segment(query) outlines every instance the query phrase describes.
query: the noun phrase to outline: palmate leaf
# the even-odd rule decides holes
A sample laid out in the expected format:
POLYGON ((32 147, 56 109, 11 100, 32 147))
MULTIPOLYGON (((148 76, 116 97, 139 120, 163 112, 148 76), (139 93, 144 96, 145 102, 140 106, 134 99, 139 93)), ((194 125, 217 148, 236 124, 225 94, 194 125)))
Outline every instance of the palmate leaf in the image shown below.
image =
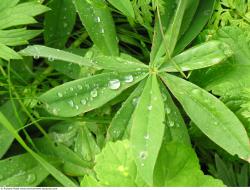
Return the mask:
POLYGON ((16 156, 11 157, 0 161, 0 168, 1 166, 0 175, 0 186, 5 186, 10 187, 21 186, 23 187, 32 186, 34 187, 39 185, 49 174, 49 172, 41 165, 28 153, 24 154, 23 154, 16 156))
POLYGON ((47 105, 47 110, 55 115, 66 117, 70 117, 75 116, 80 114, 94 109, 103 105, 120 94, 124 90, 135 84, 141 80, 146 76, 146 73, 138 71, 139 72, 121 72, 119 73, 115 72, 105 73, 86 78, 80 79, 66 83, 60 86, 54 88, 42 95, 39 99, 47 105))
POLYGON ((114 22, 111 14, 105 2, 101 0, 73 0, 73 2, 79 15, 81 20, 94 44, 100 49, 103 54, 108 55, 118 56, 119 54, 118 43, 116 36, 116 34, 114 22))
POLYGON ((182 71, 186 71, 199 69, 212 66, 221 63, 233 54, 233 52, 230 47, 226 44, 222 42, 218 41, 209 41, 193 47, 174 57, 170 61, 166 62, 161 65, 160 70, 168 72, 179 72, 176 68, 171 62, 172 61, 176 63, 182 71))
POLYGON ((36 23, 36 21, 33 17, 37 15, 41 14, 49 10, 48 8, 35 1, 29 2, 19 3, 15 0, 11 1, 5 0, 1 2, 0 13, 0 50, 1 48, 0 58, 7 60, 14 59, 22 59, 15 51, 7 46, 14 46, 27 44, 29 40, 40 34, 42 32, 39 30, 28 30, 23 27, 19 28, 11 29, 11 27, 17 27, 22 25, 26 25, 36 23))
POLYGON ((147 80, 145 86, 134 113, 132 123, 130 141, 132 145, 133 155, 138 169, 138 173, 145 181, 149 185, 153 185, 153 174, 154 168, 156 161, 162 142, 165 128, 164 124, 165 118, 164 109, 164 105, 163 101, 156 76, 157 75, 151 75, 147 80))
POLYGON ((250 155, 250 149, 248 137, 245 130, 243 126, 236 116, 219 100, 212 95, 197 86, 178 77, 172 75, 166 74, 161 74, 162 78, 167 85, 170 90, 182 105, 184 109, 189 116, 192 120, 200 129, 204 133, 213 141, 224 149, 229 153, 233 155, 237 154, 241 158, 249 161, 250 155))

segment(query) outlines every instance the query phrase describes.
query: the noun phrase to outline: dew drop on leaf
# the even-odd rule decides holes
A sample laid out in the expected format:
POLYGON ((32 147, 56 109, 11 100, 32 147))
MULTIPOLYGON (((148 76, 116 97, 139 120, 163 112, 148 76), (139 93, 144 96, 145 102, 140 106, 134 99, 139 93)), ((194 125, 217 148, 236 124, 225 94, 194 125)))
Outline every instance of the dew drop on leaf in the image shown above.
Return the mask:
POLYGON ((59 93, 58 91, 57 96, 61 98, 62 96, 63 98, 63 95, 60 91, 59 93))
POLYGON ((92 98, 93 98, 97 97, 98 93, 96 89, 92 90, 90 94, 92 98))
POLYGON ((74 102, 71 100, 69 100, 68 103, 71 107, 74 107, 74 102))
POLYGON ((137 98, 139 97, 135 98, 132 100, 132 104, 135 106, 138 104, 139 98, 137 98))
POLYGON ((171 113, 171 109, 169 107, 165 107, 167 108, 165 109, 167 114, 170 114, 171 113))
POLYGON ((129 83, 133 82, 134 79, 132 75, 127 75, 129 76, 125 76, 124 81, 124 82, 129 83))
POLYGON ((143 160, 145 160, 147 158, 148 154, 146 151, 142 151, 139 153, 139 157, 143 160))
POLYGON ((74 88, 72 87, 70 87, 70 91, 74 91, 74 88))
POLYGON ((77 87, 80 91, 81 90, 83 89, 82 85, 77 85, 77 87))
POLYGON ((54 60, 54 58, 52 57, 48 57, 48 61, 53 62, 54 60))
POLYGON ((146 134, 144 137, 144 139, 148 140, 149 138, 149 134, 146 134))
POLYGON ((121 84, 119 80, 117 79, 112 79, 114 80, 110 80, 108 86, 110 89, 115 90, 119 89, 121 84))
POLYGON ((36 175, 34 174, 30 174, 26 177, 28 178, 26 179, 29 184, 33 183, 36 179, 36 175))
POLYGON ((82 105, 86 105, 87 101, 84 99, 83 99, 80 101, 82 105))
POLYGON ((147 107, 149 111, 151 111, 153 107, 154 106, 150 105, 147 107))

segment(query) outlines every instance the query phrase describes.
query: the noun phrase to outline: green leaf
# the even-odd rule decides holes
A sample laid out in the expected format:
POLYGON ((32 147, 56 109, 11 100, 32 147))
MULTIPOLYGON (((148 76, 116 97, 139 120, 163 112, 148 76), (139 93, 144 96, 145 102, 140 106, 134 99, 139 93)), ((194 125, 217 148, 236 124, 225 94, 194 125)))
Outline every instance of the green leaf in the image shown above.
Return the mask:
POLYGON ((43 31, 39 30, 28 30, 25 28, 20 28, 20 29, 2 30, 0 30, 0 43, 1 43, 7 46, 15 46, 28 44, 28 40, 29 40, 40 34, 43 31))
POLYGON ((214 38, 224 42, 230 45, 230 46, 234 52, 234 58, 236 63, 241 64, 250 64, 250 48, 247 42, 249 42, 248 41, 245 34, 244 33, 240 28, 231 26, 227 26, 229 27, 224 27, 219 30, 218 31, 214 38))
MULTIPOLYGON (((173 61, 184 71, 194 70, 212 66, 221 63, 233 54, 233 52, 230 47, 226 44, 222 42, 218 41, 209 41, 196 46, 191 48, 176 56, 172 58, 172 62, 173 61)), ((161 65, 161 69, 162 71, 171 72, 179 72, 173 64, 169 61, 161 65)))
POLYGON ((167 74, 162 74, 162 78, 167 85, 170 90, 182 105, 184 109, 195 124, 199 127, 201 131, 205 134, 213 141, 224 149, 229 153, 233 155, 237 154, 242 159, 248 160, 250 156, 250 151, 249 140, 244 127, 235 115, 219 100, 215 97, 204 90, 193 84, 175 76, 167 74))
POLYGON ((190 147, 183 144, 175 143, 172 142, 162 147, 161 151, 158 158, 154 174, 154 186, 189 187, 202 187, 210 186, 208 187, 214 186, 218 187, 219 186, 224 186, 222 182, 210 176, 204 175, 200 169, 199 161, 193 149, 190 147))
POLYGON ((22 57, 17 53, 15 51, 8 47, 3 44, 0 43, 0 58, 1 58, 8 61, 11 59, 22 59, 22 57))
POLYGON ((103 186, 116 187, 120 187, 124 186, 125 187, 142 186, 143 184, 136 181, 137 174, 137 170, 136 165, 133 159, 132 153, 129 141, 125 140, 126 141, 118 141, 114 143, 112 142, 107 143, 105 147, 102 151, 96 158, 96 164, 94 168, 98 182, 94 177, 90 176, 84 177, 83 181, 81 182, 81 186, 103 186))
POLYGON ((59 181, 62 184, 67 187, 68 186, 76 187, 74 186, 76 186, 74 182, 73 182, 67 177, 57 169, 48 162, 45 159, 35 152, 29 147, 28 147, 24 141, 12 125, 8 120, 3 114, 4 113, 0 112, 0 122, 5 128, 9 130, 9 131, 15 138, 21 146, 37 160, 49 173, 53 175, 53 177, 59 181))
POLYGON ((191 145, 190 138, 188 132, 187 127, 178 108, 173 101, 171 96, 170 94, 162 82, 160 83, 160 87, 164 103, 165 115, 165 128, 166 126, 165 132, 165 136, 166 140, 164 141, 168 142, 172 141, 185 144, 190 146, 191 145))
POLYGON ((0 186, 15 187, 20 186, 25 187, 38 186, 49 174, 49 172, 33 158, 30 154, 26 153, 27 154, 23 154, 5 159, 0 161, 0 186))
POLYGON ((107 1, 117 9, 123 13, 121 14, 123 14, 128 17, 130 17, 134 19, 135 19, 135 16, 132 4, 130 1, 131 0, 109 0, 107 1))
POLYGON ((173 52, 179 36, 181 25, 185 11, 188 5, 189 0, 179 0, 175 2, 168 1, 164 3, 164 10, 160 11, 162 12, 159 19, 158 16, 155 25, 154 34, 154 38, 151 52, 150 59, 151 63, 160 61, 158 60, 163 57, 165 53, 167 53, 167 57, 171 56, 173 52), (162 25, 159 24, 161 23, 162 25))
POLYGON ((118 45, 118 40, 117 42, 115 27, 113 19, 111 14, 107 6, 103 0, 73 0, 73 2, 79 15, 81 20, 94 44, 101 50, 103 54, 108 55, 118 56, 119 52, 118 45))
POLYGON ((80 65, 81 66, 93 67, 95 66, 92 61, 81 56, 71 53, 57 49, 51 48, 45 46, 39 45, 32 45, 34 46, 29 46, 26 48, 20 51, 19 53, 24 56, 32 56, 37 59, 38 58, 42 57, 44 58, 48 58, 49 61, 59 60, 69 62, 80 65))
MULTIPOLYGON (((199 7, 198 7, 195 15, 193 18, 191 23, 188 28, 178 41, 174 51, 174 55, 176 55, 183 51, 187 45, 189 45, 202 30, 208 21, 211 16, 213 12, 214 5, 216 1, 217 0, 211 0, 207 1, 203 0, 200 0, 199 7)), ((184 22, 186 21, 184 20, 183 20, 184 22)))
POLYGON ((47 110, 53 114, 64 117, 68 117, 75 116, 82 113, 92 110, 99 107, 103 105, 107 102, 114 98, 118 95, 124 90, 142 80, 146 75, 144 72, 127 72, 119 73, 111 72, 109 73, 105 73, 86 78, 80 79, 73 81, 69 82, 54 88, 42 95, 39 99, 47 105, 47 110))
POLYGON ((133 118, 131 132, 130 141, 131 141, 134 158, 138 169, 138 174, 144 179, 147 184, 152 185, 153 183, 153 172, 157 157, 162 143, 164 132, 165 127, 163 122, 165 121, 164 105, 156 76, 152 74, 148 79, 137 106, 134 113, 133 118))
POLYGON ((113 141, 121 140, 125 136, 126 130, 128 130, 129 123, 131 122, 132 116, 136 107, 140 96, 144 88, 145 83, 146 82, 142 81, 122 105, 122 106, 115 115, 112 120, 108 129, 107 138, 113 141))
MULTIPOLYGON (((0 107, 0 111, 5 115, 5 117, 9 119, 13 126, 15 126, 15 129, 18 130, 21 128, 27 118, 26 114, 25 116, 24 114, 20 108, 20 105, 14 102, 14 104, 16 107, 17 115, 15 113, 15 110, 11 101, 7 101, 4 105, 0 107), (17 116, 19 117, 19 119, 18 120, 17 116)), ((0 148, 0 158, 2 158, 9 148, 14 140, 14 138, 12 135, 4 126, 0 125, 0 143, 1 141, 0 148)))
POLYGON ((52 0, 48 5, 48 7, 52 9, 51 10, 45 14, 44 25, 44 32, 45 44, 51 47, 62 49, 67 41, 69 37, 75 23, 76 14, 74 5, 71 0, 52 0))

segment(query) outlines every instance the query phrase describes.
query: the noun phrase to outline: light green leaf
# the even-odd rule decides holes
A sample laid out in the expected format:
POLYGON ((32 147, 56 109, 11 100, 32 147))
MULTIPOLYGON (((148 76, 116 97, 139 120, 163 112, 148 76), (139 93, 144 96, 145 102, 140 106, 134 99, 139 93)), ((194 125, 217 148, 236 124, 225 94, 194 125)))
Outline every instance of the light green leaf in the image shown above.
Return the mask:
POLYGON ((39 30, 28 30, 25 28, 19 28, 21 29, 4 30, 0 30, 0 43, 1 43, 7 46, 15 46, 28 44, 28 40, 29 40, 40 34, 43 31, 39 30))
MULTIPOLYGON (((221 63, 233 54, 233 52, 230 47, 226 44, 222 42, 218 41, 209 41, 193 47, 176 56, 172 58, 172 62, 173 61, 184 71, 194 70, 211 66, 221 63)), ((162 71, 171 72, 179 72, 173 64, 169 61, 161 65, 161 69, 162 71)))
POLYGON ((20 55, 10 48, 1 43, 0 44, 0 58, 1 58, 8 61, 11 59, 22 59, 22 57, 20 55))
POLYGON ((103 0, 73 0, 73 2, 79 15, 81 20, 94 44, 101 50, 103 54, 108 55, 118 56, 119 52, 118 45, 118 40, 117 42, 115 27, 113 19, 111 14, 107 6, 103 0))
POLYGON ((124 90, 142 80, 147 74, 143 72, 125 72, 119 73, 111 72, 109 73, 105 73, 86 78, 80 79, 66 83, 60 86, 54 88, 42 95, 39 99, 47 105, 47 110, 53 114, 64 117, 68 117, 75 116, 82 113, 92 110, 99 107, 103 105, 107 102, 114 98, 118 95, 124 90))
POLYGON ((96 158, 96 165, 94 168, 98 182, 94 177, 90 176, 84 177, 83 181, 81 182, 81 186, 98 186, 121 187, 125 187, 142 186, 143 184, 136 181, 137 174, 137 170, 136 165, 133 159, 132 153, 129 141, 125 140, 126 141, 118 141, 114 143, 112 142, 108 142, 105 147, 102 151, 96 158))
POLYGON ((165 127, 163 122, 165 121, 164 105, 156 76, 152 74, 148 79, 137 106, 134 113, 133 118, 131 132, 130 140, 132 145, 133 154, 138 170, 138 174, 144 179, 147 184, 152 185, 153 183, 153 172, 157 157, 162 143, 164 132, 165 127))
POLYGON ((0 186, 15 187, 19 186, 26 187, 31 187, 31 186, 35 187, 39 185, 49 174, 49 172, 33 158, 30 154, 26 153, 27 154, 23 154, 5 159, 0 161, 0 186))
MULTIPOLYGON (((217 0, 211 0, 207 1, 203 0, 200 0, 200 2, 195 15, 192 20, 192 21, 189 26, 189 27, 185 33, 179 38, 178 43, 177 42, 174 52, 175 56, 176 55, 183 51, 187 45, 189 45, 202 30, 208 21, 211 16, 213 12, 214 5, 216 1, 217 0)), ((185 22, 185 20, 182 21, 185 22)))
POLYGON ((250 48, 247 42, 249 42, 248 41, 244 33, 240 28, 231 26, 227 26, 229 27, 224 27, 219 30, 218 31, 215 37, 215 39, 221 40, 222 41, 226 43, 231 47, 234 52, 234 58, 236 63, 241 64, 250 64, 250 48))
POLYGON ((112 120, 108 129, 107 138, 114 141, 121 140, 125 135, 126 130, 128 130, 128 126, 131 121, 135 108, 136 107, 140 96, 143 90, 145 82, 141 82, 122 105, 122 106, 115 115, 112 120))
POLYGON ((162 74, 162 78, 167 85, 171 91, 182 105, 184 109, 189 116, 195 124, 199 127, 201 131, 205 134, 213 141, 224 149, 229 153, 233 155, 237 154, 241 158, 247 160, 250 158, 250 151, 249 140, 246 132, 244 127, 235 115, 219 100, 215 97, 204 90, 193 84, 175 76, 167 74, 162 74))
POLYGON ((44 25, 44 32, 45 44, 48 46, 61 49, 64 48, 65 44, 67 41, 69 37, 75 23, 76 14, 74 5, 71 0, 52 0, 48 5, 48 7, 52 9, 51 10, 45 14, 44 25))
POLYGON ((204 175, 200 169, 199 161, 193 149, 190 147, 183 144, 175 143, 169 143, 162 147, 159 155, 156 166, 154 176, 154 186, 183 187, 204 187, 209 186, 209 187, 213 186, 217 187, 220 186, 224 186, 222 182, 210 176, 204 175))
POLYGON ((131 0, 109 0, 107 1, 117 9, 122 12, 125 16, 130 17, 134 19, 135 17, 135 16, 132 4, 130 1, 131 0))
POLYGON ((57 49, 52 48, 40 45, 32 45, 34 46, 29 46, 26 48, 20 51, 19 53, 24 56, 33 56, 34 58, 38 58, 42 57, 44 58, 48 58, 49 61, 59 60, 69 62, 80 65, 81 66, 93 67, 95 66, 92 61, 81 56, 71 53, 57 49))

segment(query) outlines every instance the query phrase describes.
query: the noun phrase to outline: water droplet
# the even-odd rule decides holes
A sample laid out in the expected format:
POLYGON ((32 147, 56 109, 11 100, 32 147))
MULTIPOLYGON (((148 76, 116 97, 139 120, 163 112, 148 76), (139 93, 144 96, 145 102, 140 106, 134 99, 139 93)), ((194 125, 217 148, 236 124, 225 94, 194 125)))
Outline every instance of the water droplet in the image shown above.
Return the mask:
POLYGON ((218 122, 214 122, 214 125, 218 125, 218 122))
POLYGON ((82 105, 84 105, 88 102, 84 99, 83 99, 80 101, 82 105))
POLYGON ((139 157, 144 160, 147 158, 148 154, 146 151, 142 151, 139 153, 139 157))
POLYGON ((74 103, 71 99, 69 102, 68 100, 68 104, 72 107, 74 107, 74 103))
POLYGON ((93 98, 97 97, 98 93, 96 89, 92 90, 90 94, 92 98, 93 98))
POLYGON ((149 138, 149 134, 146 134, 144 137, 144 139, 148 140, 149 138))
POLYGON ((174 121, 169 121, 169 126, 172 127, 175 125, 174 121))
POLYGON ((98 23, 101 21, 100 17, 97 17, 96 19, 98 23))
POLYGON ((79 106, 77 105, 75 105, 76 110, 79 110, 79 106))
POLYGON ((135 97, 132 101, 132 104, 135 106, 138 104, 139 98, 138 96, 136 99, 135 97))
POLYGON ((36 59, 36 60, 40 58, 40 56, 38 55, 34 55, 34 59, 36 59))
POLYGON ((34 183, 36 179, 36 175, 34 174, 30 174, 26 177, 28 178, 26 179, 29 184, 33 183, 33 181, 34 183))
POLYGON ((48 61, 53 62, 54 60, 54 58, 52 57, 48 57, 48 61))
POLYGON ((221 60, 220 58, 213 58, 212 61, 213 64, 216 64, 222 61, 221 60))
POLYGON ((119 80, 117 79, 116 79, 109 81, 109 84, 108 85, 110 89, 114 90, 119 89, 121 84, 119 80))
POLYGON ((70 91, 74 91, 74 88, 72 87, 70 87, 70 91))
POLYGON ((134 79, 132 75, 127 75, 129 76, 125 76, 124 81, 124 82, 129 83, 133 82, 134 79))
POLYGON ((234 53, 231 49, 227 48, 224 50, 224 54, 229 57, 230 56, 234 53))
POLYGON ((82 85, 77 85, 77 87, 80 91, 81 90, 83 89, 82 85))
POLYGON ((153 106, 151 105, 150 105, 147 107, 149 111, 151 111, 153 106))
POLYGON ((104 33, 104 29, 102 27, 101 31, 102 35, 104 33))
POLYGON ((54 115, 58 115, 58 110, 55 108, 53 108, 52 112, 54 115))
POLYGON ((63 98, 63 95, 60 91, 59 93, 58 91, 57 96, 61 98, 62 96, 63 98))
POLYGON ((170 114, 171 113, 171 109, 168 107, 166 107, 165 110, 167 114, 170 114))

